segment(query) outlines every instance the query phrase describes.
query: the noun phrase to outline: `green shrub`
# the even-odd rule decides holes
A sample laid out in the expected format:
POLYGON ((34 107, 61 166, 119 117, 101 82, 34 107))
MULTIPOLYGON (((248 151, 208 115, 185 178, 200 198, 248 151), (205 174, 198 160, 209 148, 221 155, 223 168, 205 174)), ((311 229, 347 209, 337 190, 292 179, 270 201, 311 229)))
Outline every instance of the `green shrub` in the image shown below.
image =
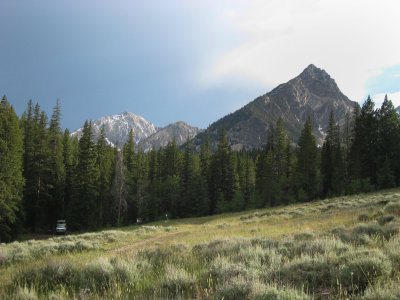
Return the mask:
POLYGON ((374 241, 370 238, 374 239, 379 237, 383 238, 388 239, 397 234, 399 230, 397 226, 383 226, 372 223, 367 224, 359 224, 355 226, 350 230, 346 230, 343 228, 335 228, 332 232, 335 236, 339 237, 342 241, 358 245, 372 245, 374 241))
POLYGON ((377 280, 381 278, 389 276, 391 270, 391 266, 389 262, 382 256, 376 256, 372 257, 357 257, 354 259, 339 267, 338 279, 342 287, 346 288, 350 293, 354 293, 363 292, 369 284, 373 284, 377 280))
POLYGON ((380 225, 383 225, 393 221, 394 219, 395 221, 395 216, 393 215, 385 215, 380 217, 379 216, 378 220, 377 220, 380 225))
POLYGON ((155 248, 150 248, 139 251, 138 256, 148 260, 154 266, 160 266, 164 265, 164 264, 172 261, 173 256, 173 252, 170 248, 164 247, 159 247, 155 248))
POLYGON ((387 255, 389 256, 390 260, 392 263, 393 269, 396 270, 400 271, 400 236, 398 235, 387 243, 386 248, 387 255))
POLYGON ((13 299, 18 300, 34 300, 38 299, 38 298, 34 289, 30 289, 25 286, 24 288, 19 287, 16 292, 13 296, 13 299))
POLYGON ((31 254, 27 248, 22 244, 24 243, 13 242, 11 245, 11 249, 10 254, 12 263, 13 262, 19 262, 28 260, 32 258, 31 254))
POLYGON ((111 263, 106 259, 101 258, 91 262, 82 268, 79 278, 79 282, 76 282, 76 285, 81 288, 87 288, 91 290, 104 290, 109 287, 111 283, 114 279, 114 269, 111 263))
POLYGON ((194 253, 203 258, 205 258, 209 261, 218 256, 229 256, 233 254, 238 253, 239 249, 243 247, 247 247, 251 244, 249 239, 217 239, 205 245, 197 245, 193 247, 194 253))
POLYGON ((6 265, 10 263, 11 259, 10 254, 8 249, 4 248, 0 248, 0 267, 4 265, 6 265))
POLYGON ((48 300, 63 300, 68 299, 67 296, 65 296, 62 292, 58 291, 54 292, 50 292, 48 296, 48 300))
POLYGON ((282 245, 278 247, 277 252, 281 254, 285 257, 291 259, 305 255, 312 257, 329 253, 337 254, 338 255, 344 253, 348 251, 350 247, 339 240, 332 238, 333 239, 326 238, 328 239, 317 239, 313 241, 305 242, 286 241, 282 245))
POLYGON ((280 244, 280 242, 276 240, 272 240, 264 238, 253 238, 249 240, 249 245, 252 246, 256 246, 258 245, 263 248, 278 248, 280 244))
POLYGON ((308 256, 304 256, 294 260, 282 266, 279 270, 275 271, 272 275, 273 279, 279 280, 291 285, 294 285, 300 288, 302 287, 306 290, 314 290, 320 288, 331 287, 334 275, 332 270, 333 266, 327 262, 326 258, 322 257, 317 257, 313 258, 308 256))
POLYGON ((195 275, 190 274, 182 268, 178 268, 172 265, 166 265, 165 270, 164 276, 161 282, 161 287, 166 289, 173 294, 177 294, 183 292, 189 292, 193 290, 196 284, 197 280, 195 275))
POLYGON ((384 208, 384 210, 386 213, 393 214, 397 216, 400 216, 400 201, 392 201, 394 202, 389 202, 384 208))
POLYGON ((366 214, 360 214, 358 217, 358 221, 363 222, 365 222, 369 220, 369 216, 366 214))
POLYGON ((216 278, 218 282, 222 282, 227 281, 231 279, 240 275, 245 276, 247 273, 247 271, 244 265, 245 264, 232 262, 228 259, 229 258, 217 256, 210 265, 209 270, 210 274, 215 278, 216 278))
POLYGON ((353 226, 352 233, 353 235, 366 234, 371 237, 372 236, 383 236, 385 232, 382 226, 381 226, 377 224, 359 224, 354 227, 353 226))
POLYGON ((310 241, 315 239, 315 235, 312 233, 305 232, 303 233, 299 233, 294 235, 294 240, 299 241, 310 241))
POLYGON ((282 256, 273 249, 266 248, 262 248, 262 247, 258 245, 251 247, 240 248, 238 253, 235 255, 230 256, 235 262, 244 264, 247 266, 251 266, 259 269, 268 267, 273 269, 278 268, 281 263, 282 256))
POLYGON ((364 297, 361 299, 368 300, 395 300, 400 299, 400 285, 395 283, 392 283, 392 284, 384 286, 379 286, 369 287, 366 289, 364 297))
POLYGON ((110 258, 110 263, 113 267, 113 280, 114 280, 120 283, 129 283, 133 281, 137 272, 135 261, 131 260, 112 258, 111 260, 110 258))
POLYGON ((265 285, 259 284, 253 284, 251 293, 249 297, 250 300, 308 300, 313 299, 305 293, 304 292, 289 288, 272 286, 265 285))
POLYGON ((58 286, 61 285, 71 284, 73 279, 74 274, 78 271, 73 267, 71 263, 57 260, 50 260, 44 265, 40 267, 34 267, 26 268, 21 270, 14 276, 13 281, 15 286, 22 286, 35 287, 39 290, 46 289, 53 289, 58 286))
POLYGON ((241 277, 237 277, 225 282, 217 287, 216 293, 217 295, 217 299, 231 300, 246 299, 247 299, 251 291, 251 282, 248 282, 245 278, 241 277))

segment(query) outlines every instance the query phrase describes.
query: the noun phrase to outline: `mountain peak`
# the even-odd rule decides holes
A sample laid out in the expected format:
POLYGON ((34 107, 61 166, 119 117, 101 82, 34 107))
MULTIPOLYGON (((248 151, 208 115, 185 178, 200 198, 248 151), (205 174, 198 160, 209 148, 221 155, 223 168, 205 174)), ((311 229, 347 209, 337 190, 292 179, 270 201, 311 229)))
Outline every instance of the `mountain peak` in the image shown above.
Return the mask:
POLYGON ((316 80, 314 79, 321 80, 332 80, 329 74, 324 70, 319 68, 312 64, 310 64, 307 68, 303 70, 303 72, 297 77, 299 77, 303 79, 311 79, 316 80))
MULTIPOLYGON (((134 139, 136 143, 140 142, 157 131, 153 124, 147 121, 142 117, 126 111, 119 114, 113 115, 109 115, 93 121, 92 124, 92 129, 96 140, 100 134, 101 129, 104 125, 105 132, 108 139, 112 144, 120 143, 124 144, 128 140, 130 131, 133 130, 134 134, 134 139)), ((70 135, 79 137, 82 135, 82 128, 80 128, 70 135)))
POLYGON ((329 121, 330 113, 333 109, 335 118, 340 126, 344 125, 346 113, 353 110, 356 103, 351 101, 341 92, 333 78, 324 70, 310 64, 301 74, 285 83, 281 84, 268 93, 257 98, 242 108, 210 125, 205 132, 199 134, 193 143, 198 149, 209 134, 213 149, 215 149, 223 123, 225 126, 228 139, 233 149, 260 147, 267 141, 268 133, 275 125, 279 117, 283 120, 288 135, 296 142, 299 137, 303 125, 310 116, 313 123, 313 131, 318 144, 322 144, 329 121))
POLYGON ((145 152, 150 151, 154 146, 157 150, 161 147, 165 147, 168 143, 175 139, 178 146, 182 145, 186 142, 188 138, 191 139, 195 137, 201 130, 199 128, 188 125, 185 121, 179 121, 178 122, 172 123, 161 129, 141 142, 141 147, 145 152))

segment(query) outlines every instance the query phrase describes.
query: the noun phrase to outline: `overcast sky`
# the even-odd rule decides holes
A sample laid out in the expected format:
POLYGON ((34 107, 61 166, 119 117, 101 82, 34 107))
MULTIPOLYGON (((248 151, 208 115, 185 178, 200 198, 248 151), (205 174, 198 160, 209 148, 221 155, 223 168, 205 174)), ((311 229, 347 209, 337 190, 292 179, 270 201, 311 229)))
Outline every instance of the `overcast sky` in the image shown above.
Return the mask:
POLYGON ((164 0, 84 0, 0 0, 0 95, 5 93, 20 115, 25 110, 27 101, 31 98, 50 114, 57 98, 61 100, 63 117, 62 126, 73 130, 81 126, 86 119, 95 119, 106 115, 129 111, 144 117, 159 127, 181 120, 202 128, 226 114, 234 111, 279 84, 296 76, 311 63, 326 70, 336 81, 343 93, 351 99, 362 103, 369 93, 380 102, 386 92, 396 105, 400 104, 400 1, 342 0, 271 0, 266 1, 164 0))

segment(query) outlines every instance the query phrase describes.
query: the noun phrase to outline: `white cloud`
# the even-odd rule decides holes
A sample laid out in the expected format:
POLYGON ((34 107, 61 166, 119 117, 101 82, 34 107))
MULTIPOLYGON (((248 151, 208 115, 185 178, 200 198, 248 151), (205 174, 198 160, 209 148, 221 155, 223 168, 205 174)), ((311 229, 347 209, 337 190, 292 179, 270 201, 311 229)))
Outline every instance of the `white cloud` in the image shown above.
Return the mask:
POLYGON ((398 13, 400 9, 400 0, 302 0, 274 0, 264 1, 260 0, 252 2, 246 10, 229 14, 234 25, 248 37, 246 41, 222 55, 211 71, 206 74, 205 78, 210 82, 216 82, 227 76, 237 75, 246 77, 271 87, 284 82, 297 75, 307 66, 311 63, 326 70, 336 81, 343 92, 353 100, 362 101, 368 92, 365 88, 368 79, 379 74, 383 68, 400 63, 400 39, 396 38, 400 35, 400 22, 398 22, 398 13))
MULTIPOLYGON (((400 91, 393 93, 387 93, 388 99, 391 100, 395 108, 398 108, 396 107, 400 106, 400 91)), ((377 94, 372 96, 372 98, 374 101, 376 105, 376 108, 380 106, 382 103, 386 94, 384 93, 380 93, 382 94, 377 94)))

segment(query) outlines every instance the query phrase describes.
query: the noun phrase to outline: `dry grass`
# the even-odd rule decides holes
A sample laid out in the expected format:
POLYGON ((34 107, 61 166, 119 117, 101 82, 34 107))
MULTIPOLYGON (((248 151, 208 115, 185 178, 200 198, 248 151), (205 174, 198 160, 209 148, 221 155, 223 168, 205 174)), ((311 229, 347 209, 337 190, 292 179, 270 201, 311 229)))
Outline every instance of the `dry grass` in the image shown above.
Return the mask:
POLYGON ((400 189, 369 194, 343 197, 289 206, 189 219, 171 220, 167 222, 157 222, 144 226, 131 226, 117 230, 73 235, 41 241, 28 241, 0 246, 0 295, 13 297, 66 298, 121 298, 132 297, 179 298, 196 297, 234 299, 238 297, 252 299, 262 299, 270 295, 283 299, 306 299, 328 294, 331 298, 346 299, 350 296, 362 299, 364 293, 370 299, 384 295, 398 278, 400 265, 398 225, 398 205, 400 198, 400 189), (71 275, 71 270, 81 276, 71 275), (56 283, 50 278, 59 278, 56 283), (358 282, 351 285, 352 279, 358 282))

